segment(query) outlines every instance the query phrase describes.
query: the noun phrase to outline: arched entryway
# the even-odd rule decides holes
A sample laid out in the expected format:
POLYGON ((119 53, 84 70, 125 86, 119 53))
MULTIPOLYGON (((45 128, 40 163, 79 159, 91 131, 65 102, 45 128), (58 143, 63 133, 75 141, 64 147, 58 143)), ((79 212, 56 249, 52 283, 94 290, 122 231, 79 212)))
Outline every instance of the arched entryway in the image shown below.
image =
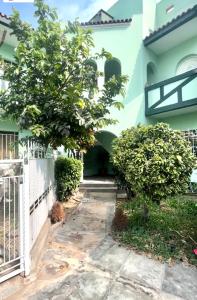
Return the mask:
POLYGON ((101 131, 96 133, 96 141, 97 141, 94 147, 90 148, 84 156, 84 177, 104 177, 113 176, 113 169, 112 164, 110 160, 110 154, 112 150, 112 143, 114 139, 116 137, 113 133, 106 131, 101 131))

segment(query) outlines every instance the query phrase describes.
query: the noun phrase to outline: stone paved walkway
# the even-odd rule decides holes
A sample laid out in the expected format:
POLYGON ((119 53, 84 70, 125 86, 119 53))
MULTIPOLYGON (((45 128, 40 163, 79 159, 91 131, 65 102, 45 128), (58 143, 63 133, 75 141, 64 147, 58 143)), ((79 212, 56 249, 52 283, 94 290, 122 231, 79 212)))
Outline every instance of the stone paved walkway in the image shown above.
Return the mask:
POLYGON ((91 195, 83 200, 77 211, 67 223, 63 226, 58 228, 51 237, 40 264, 38 267, 39 271, 35 279, 33 274, 25 286, 15 295, 7 299, 52 300, 129 300, 147 300, 151 299, 172 300, 184 299, 189 300, 193 300, 197 299, 197 269, 179 264, 173 267, 168 266, 122 247, 110 237, 110 232, 111 222, 114 214, 115 204, 115 193, 107 193, 103 194, 91 193, 91 195))

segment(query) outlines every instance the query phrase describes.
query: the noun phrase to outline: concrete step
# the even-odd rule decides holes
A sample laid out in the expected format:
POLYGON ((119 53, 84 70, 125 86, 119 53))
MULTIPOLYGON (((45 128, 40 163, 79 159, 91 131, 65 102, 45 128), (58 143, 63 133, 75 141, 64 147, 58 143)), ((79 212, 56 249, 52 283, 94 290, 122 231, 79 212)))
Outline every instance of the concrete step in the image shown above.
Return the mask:
POLYGON ((96 187, 92 186, 94 187, 88 186, 84 186, 86 187, 82 186, 82 188, 80 185, 80 191, 82 192, 86 192, 91 193, 89 192, 106 193, 114 193, 112 192, 116 193, 117 189, 117 187, 116 186, 112 187, 100 187, 96 186, 98 187, 94 186, 96 187))
POLYGON ((117 189, 117 187, 113 180, 97 180, 93 179, 91 180, 84 180, 80 185, 80 191, 83 191, 89 193, 116 193, 117 189))
POLYGON ((112 183, 81 183, 80 186, 82 188, 115 188, 116 186, 116 184, 112 183))

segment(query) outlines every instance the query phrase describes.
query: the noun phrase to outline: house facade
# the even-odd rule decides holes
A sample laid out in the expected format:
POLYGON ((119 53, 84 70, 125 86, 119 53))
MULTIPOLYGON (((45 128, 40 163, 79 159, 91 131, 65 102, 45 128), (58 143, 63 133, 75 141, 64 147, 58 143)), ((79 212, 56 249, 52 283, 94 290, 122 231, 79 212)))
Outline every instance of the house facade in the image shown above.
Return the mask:
MULTIPOLYGON (((119 121, 116 125, 110 126, 97 134, 97 145, 88 151, 84 158, 85 174, 90 176, 111 173, 111 167, 109 163, 109 155, 112 149, 112 141, 122 130, 138 124, 153 124, 157 122, 167 122, 172 128, 184 131, 197 130, 197 30, 197 0, 163 0, 159 2, 155 0, 119 0, 107 11, 101 10, 88 22, 82 23, 83 28, 92 28, 95 46, 94 51, 95 53, 104 48, 113 55, 113 59, 109 61, 99 60, 96 65, 97 70, 105 74, 98 79, 98 85, 100 89, 110 76, 122 74, 128 76, 124 97, 118 96, 117 99, 123 102, 124 110, 111 109, 111 116, 119 121)), ((17 42, 14 36, 10 36, 9 19, 6 15, 0 14, 0 56, 6 60, 12 62, 15 47, 17 42)), ((6 137, 14 139, 27 134, 21 133, 14 122, 0 119, 0 143, 5 143, 6 137)), ((0 153, 1 157, 7 157, 10 153, 0 153)), ((0 79, 1 88, 7 84, 0 79)), ((194 148, 197 143, 195 139, 194 148)))
POLYGON ((84 158, 85 168, 85 175, 91 176, 111 173, 110 163, 106 162, 105 167, 101 166, 103 157, 105 157, 104 161, 108 161, 108 154, 111 150, 111 143, 114 137, 119 135, 122 130, 138 124, 153 124, 157 122, 166 122, 174 129, 186 131, 192 136, 193 150, 197 150, 197 139, 196 135, 197 123, 197 11, 197 0, 162 0, 158 2, 154 0, 119 0, 106 12, 101 10, 88 22, 81 24, 86 28, 92 28, 95 45, 95 53, 104 48, 113 54, 113 60, 109 61, 100 60, 97 65, 97 70, 104 73, 98 83, 100 88, 110 75, 128 75, 128 80, 125 91, 125 96, 120 99, 124 105, 124 110, 111 110, 111 115, 118 120, 118 124, 109 127, 97 134, 98 145, 88 151, 84 158))

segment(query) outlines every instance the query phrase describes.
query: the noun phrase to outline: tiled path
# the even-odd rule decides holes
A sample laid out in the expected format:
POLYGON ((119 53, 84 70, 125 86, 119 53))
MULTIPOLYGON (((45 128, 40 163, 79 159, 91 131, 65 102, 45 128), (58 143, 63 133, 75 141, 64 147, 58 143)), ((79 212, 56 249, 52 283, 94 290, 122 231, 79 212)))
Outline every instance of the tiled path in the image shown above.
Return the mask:
POLYGON ((92 193, 86 198, 82 202, 77 211, 69 221, 63 226, 58 228, 50 239, 48 246, 45 251, 38 269, 39 271, 35 279, 33 275, 23 288, 19 290, 17 294, 7 299, 52 300, 129 300, 146 300, 150 299, 173 300, 181 299, 192 300, 197 299, 197 269, 188 267, 181 264, 171 267, 138 254, 121 246, 110 237, 110 229, 115 207, 115 193, 98 193, 92 193))

